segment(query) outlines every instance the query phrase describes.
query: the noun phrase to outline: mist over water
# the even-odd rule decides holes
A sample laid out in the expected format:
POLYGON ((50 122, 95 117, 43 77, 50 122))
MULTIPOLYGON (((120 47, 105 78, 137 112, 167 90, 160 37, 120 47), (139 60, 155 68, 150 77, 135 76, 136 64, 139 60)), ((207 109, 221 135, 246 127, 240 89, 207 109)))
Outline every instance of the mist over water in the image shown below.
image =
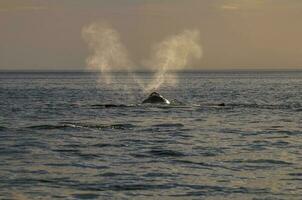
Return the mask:
POLYGON ((94 23, 84 27, 82 31, 83 37, 87 43, 92 53, 87 60, 87 68, 101 72, 101 80, 104 80, 106 84, 111 84, 114 77, 112 72, 121 70, 128 71, 133 80, 135 81, 144 92, 149 92, 152 90, 157 90, 164 84, 171 87, 176 86, 178 82, 177 75, 169 73, 170 71, 178 72, 185 69, 187 67, 195 60, 202 58, 202 48, 200 44, 200 34, 198 30, 184 30, 183 32, 170 36, 153 46, 152 53, 149 59, 141 62, 138 61, 134 62, 129 58, 127 49, 126 48, 121 41, 120 35, 117 30, 116 30, 106 23, 94 23), (139 68, 136 63, 144 63, 139 65, 154 72, 154 75, 150 81, 146 82, 142 80, 135 75, 135 70, 139 68))

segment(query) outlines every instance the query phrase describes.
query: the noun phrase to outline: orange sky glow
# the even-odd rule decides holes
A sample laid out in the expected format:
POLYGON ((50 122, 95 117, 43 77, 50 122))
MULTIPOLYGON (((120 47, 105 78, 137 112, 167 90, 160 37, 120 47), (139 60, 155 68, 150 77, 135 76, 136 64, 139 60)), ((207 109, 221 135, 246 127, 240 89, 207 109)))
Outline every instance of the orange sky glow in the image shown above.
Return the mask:
POLYGON ((282 70, 287 69, 302 69, 302 28, 301 24, 302 14, 302 0, 296 0, 161 0, 91 0, 87 1, 79 0, 0 0, 0 70, 86 70, 86 60, 90 53, 89 49, 81 34, 83 28, 91 23, 104 22, 108 23, 119 33, 121 41, 126 48, 129 56, 136 64, 136 69, 141 70, 148 69, 139 63, 149 57, 154 45, 171 35, 179 33, 189 28, 200 31, 200 41, 203 52, 203 57, 186 68, 191 70, 264 69, 282 70))

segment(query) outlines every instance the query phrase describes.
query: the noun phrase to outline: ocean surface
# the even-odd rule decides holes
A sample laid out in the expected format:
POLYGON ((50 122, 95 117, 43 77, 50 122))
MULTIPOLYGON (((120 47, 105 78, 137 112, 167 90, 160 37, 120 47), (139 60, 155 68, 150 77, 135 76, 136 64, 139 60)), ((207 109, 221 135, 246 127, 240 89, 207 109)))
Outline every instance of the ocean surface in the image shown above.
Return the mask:
MULTIPOLYGON (((72 73, 0 72, 0 199, 144 199, 267 199, 302 199, 302 71, 298 72, 210 72, 178 73, 179 82, 176 87, 164 86, 158 91, 166 98, 175 102, 171 105, 143 105, 139 103, 148 96, 128 74, 115 73, 110 85, 103 84, 96 73, 72 73), (219 106, 222 102, 226 106, 219 106)), ((136 76, 146 82, 151 81, 151 74, 141 72, 136 76)))

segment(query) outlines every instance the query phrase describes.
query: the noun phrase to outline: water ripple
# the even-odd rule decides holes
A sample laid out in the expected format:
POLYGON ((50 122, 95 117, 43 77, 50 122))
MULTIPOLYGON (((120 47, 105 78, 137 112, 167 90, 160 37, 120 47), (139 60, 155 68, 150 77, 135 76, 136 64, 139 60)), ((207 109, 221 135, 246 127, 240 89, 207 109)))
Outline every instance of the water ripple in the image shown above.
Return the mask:
POLYGON ((104 124, 98 124, 80 123, 62 123, 58 125, 51 125, 47 124, 43 125, 37 125, 25 127, 29 129, 46 130, 53 130, 60 129, 58 130, 71 129, 110 129, 123 130, 132 129, 137 126, 130 124, 126 124, 128 123, 122 124, 108 124, 110 125, 104 124))

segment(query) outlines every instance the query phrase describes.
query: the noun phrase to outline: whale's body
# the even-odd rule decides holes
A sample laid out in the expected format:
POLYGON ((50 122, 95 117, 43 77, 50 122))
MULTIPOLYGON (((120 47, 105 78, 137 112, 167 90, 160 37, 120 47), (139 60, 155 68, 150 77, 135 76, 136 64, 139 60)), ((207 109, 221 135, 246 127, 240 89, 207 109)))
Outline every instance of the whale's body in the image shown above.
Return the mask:
MULTIPOLYGON (((167 99, 163 97, 163 96, 156 92, 152 92, 149 96, 149 97, 145 99, 142 103, 143 104, 163 104, 168 105, 172 103, 167 99)), ((172 105, 175 106, 184 105, 183 103, 176 100, 173 100, 172 105)), ((209 104, 208 106, 216 106, 223 107, 227 105, 224 103, 221 103, 217 104, 209 104)), ((206 105, 207 104, 203 105, 203 106, 207 106, 206 105)))
POLYGON ((164 98, 163 96, 156 92, 154 92, 150 94, 149 97, 142 102, 143 104, 147 103, 154 104, 170 104, 170 101, 164 98))

